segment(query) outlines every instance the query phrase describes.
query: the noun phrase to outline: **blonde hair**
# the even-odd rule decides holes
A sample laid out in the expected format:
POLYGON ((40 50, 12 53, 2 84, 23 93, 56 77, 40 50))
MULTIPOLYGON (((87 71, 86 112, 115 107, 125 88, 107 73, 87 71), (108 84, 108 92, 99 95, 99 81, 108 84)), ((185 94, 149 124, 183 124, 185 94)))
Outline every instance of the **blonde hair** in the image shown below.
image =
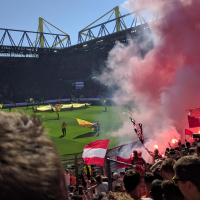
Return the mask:
POLYGON ((108 194, 101 200, 134 200, 128 193, 122 192, 113 192, 108 194))

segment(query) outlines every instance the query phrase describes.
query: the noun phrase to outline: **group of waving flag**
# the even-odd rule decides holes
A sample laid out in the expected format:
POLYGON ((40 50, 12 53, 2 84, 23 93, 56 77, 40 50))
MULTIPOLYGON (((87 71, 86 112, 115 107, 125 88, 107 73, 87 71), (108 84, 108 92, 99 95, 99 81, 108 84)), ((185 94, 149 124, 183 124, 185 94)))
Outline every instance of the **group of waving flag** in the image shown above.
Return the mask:
MULTIPOLYGON (((102 166, 104 165, 104 161, 108 145, 110 140, 99 140, 86 145, 84 148, 82 156, 85 163, 88 165, 92 164, 96 164, 102 166)), ((200 108, 197 108, 193 109, 189 109, 185 111, 189 111, 188 116, 188 121, 190 130, 186 129, 185 130, 185 135, 188 136, 195 138, 200 138, 200 108)), ((142 144, 144 143, 144 140, 142 128, 142 124, 137 122, 132 118, 133 114, 131 111, 124 111, 123 114, 126 114, 130 119, 133 125, 134 129, 134 130, 142 144)), ((124 159, 120 160, 126 163, 130 163, 130 159, 128 158, 129 159, 122 158, 124 159)), ((119 168, 124 167, 126 166, 122 164, 122 166, 118 165, 119 168)), ((87 121, 86 123, 89 128, 90 124, 87 121)), ((82 121, 82 125, 86 127, 83 122, 82 121)), ((120 161, 118 158, 116 159, 120 161)), ((81 121, 80 124, 81 126, 81 121)))

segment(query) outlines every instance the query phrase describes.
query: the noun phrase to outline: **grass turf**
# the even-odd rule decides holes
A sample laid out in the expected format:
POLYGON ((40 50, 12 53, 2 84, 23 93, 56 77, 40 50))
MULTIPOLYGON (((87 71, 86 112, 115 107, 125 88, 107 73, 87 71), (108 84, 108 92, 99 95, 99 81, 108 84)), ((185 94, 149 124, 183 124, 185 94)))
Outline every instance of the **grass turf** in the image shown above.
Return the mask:
MULTIPOLYGON (((111 106, 107 107, 107 112, 104 112, 104 106, 94 106, 86 109, 84 107, 79 109, 73 109, 73 111, 67 110, 61 110, 60 114, 60 118, 58 121, 56 112, 47 111, 45 112, 37 112, 36 114, 42 118, 43 124, 57 148, 60 155, 65 154, 70 154, 75 153, 82 152, 85 145, 91 142, 102 139, 110 139, 110 142, 108 148, 116 147, 119 143, 119 139, 116 137, 111 138, 108 132, 113 132, 119 129, 123 123, 123 121, 128 119, 127 116, 123 116, 122 113, 125 107, 121 107, 111 106), (98 137, 91 129, 83 127, 78 125, 76 118, 78 118, 92 122, 100 121, 101 125, 101 133, 98 137), (61 138, 60 137, 62 134, 61 125, 64 120, 67 124, 66 136, 61 138)), ((30 115, 34 115, 31 106, 28 107, 30 108, 22 107, 16 109, 12 108, 12 112, 16 112, 18 110, 22 110, 30 115)), ((4 109, 2 110, 8 112, 8 109, 4 109)))

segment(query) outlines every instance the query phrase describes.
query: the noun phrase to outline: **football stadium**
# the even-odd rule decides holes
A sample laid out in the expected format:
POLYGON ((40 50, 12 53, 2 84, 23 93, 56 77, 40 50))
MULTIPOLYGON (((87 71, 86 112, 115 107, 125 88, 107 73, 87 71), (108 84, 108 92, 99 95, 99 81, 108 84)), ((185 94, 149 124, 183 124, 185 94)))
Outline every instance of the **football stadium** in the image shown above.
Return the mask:
POLYGON ((32 1, 2 1, 0 36, 0 179, 0 199, 9 200, 77 200, 140 199, 193 200, 200 199, 200 179, 199 175, 200 159, 200 89, 200 58, 199 53, 200 39, 199 16, 200 1, 194 0, 171 0, 167 1, 153 0, 121 0, 109 1, 103 0, 99 2, 91 0, 83 1, 32 1))

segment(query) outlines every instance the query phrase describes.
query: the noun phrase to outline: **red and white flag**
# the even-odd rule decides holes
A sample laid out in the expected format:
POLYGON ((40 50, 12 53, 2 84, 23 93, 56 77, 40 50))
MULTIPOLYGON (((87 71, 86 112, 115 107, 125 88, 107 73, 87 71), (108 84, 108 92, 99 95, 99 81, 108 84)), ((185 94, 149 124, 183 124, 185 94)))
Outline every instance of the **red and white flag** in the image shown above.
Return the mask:
MULTIPOLYGON (((119 156, 117 156, 117 161, 123 162, 129 164, 131 164, 131 158, 123 158, 119 156)), ((126 165, 117 163, 117 168, 125 168, 129 166, 126 165)))
POLYGON ((90 143, 84 147, 84 148, 83 152, 82 157, 86 165, 96 164, 97 165, 104 166, 104 161, 107 149, 110 139, 106 140, 100 140, 90 143))

